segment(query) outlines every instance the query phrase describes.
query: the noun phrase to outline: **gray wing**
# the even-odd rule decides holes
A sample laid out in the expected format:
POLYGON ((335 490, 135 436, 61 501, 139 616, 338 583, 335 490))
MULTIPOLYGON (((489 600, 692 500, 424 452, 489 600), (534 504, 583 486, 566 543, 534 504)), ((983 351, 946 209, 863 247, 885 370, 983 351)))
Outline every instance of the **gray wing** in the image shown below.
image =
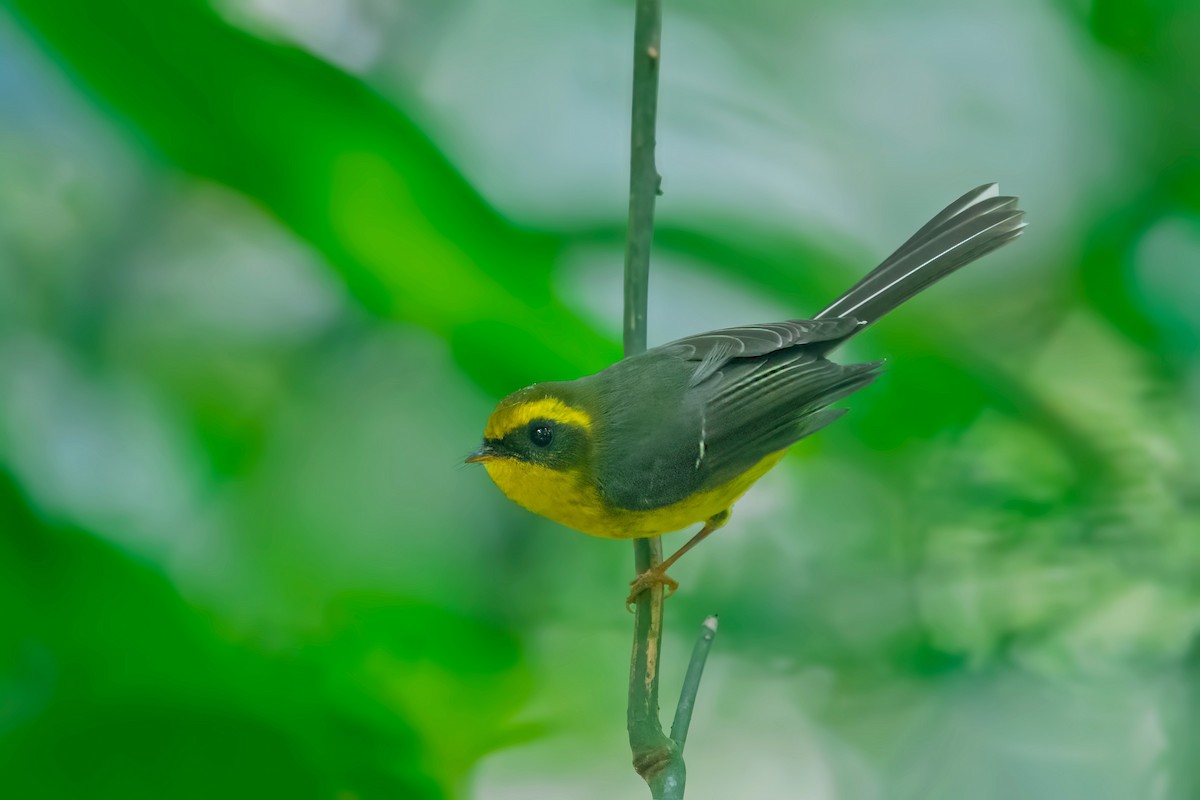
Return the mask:
POLYGON ((730 360, 696 388, 705 394, 703 405, 703 458, 700 463, 705 472, 705 482, 718 485, 749 468, 767 455, 786 448, 837 420, 846 411, 829 409, 829 405, 869 385, 878 375, 882 362, 850 365, 835 364, 801 346, 757 357, 730 360))
POLYGON ((828 405, 872 382, 880 364, 838 365, 813 352, 823 342, 846 336, 858 326, 857 320, 842 318, 814 322, 802 320, 714 331, 669 343, 609 368, 627 373, 611 384, 624 387, 625 394, 608 405, 614 409, 606 422, 613 428, 601 441, 626 443, 624 449, 604 451, 599 479, 606 498, 617 507, 644 510, 663 507, 730 480, 770 454, 784 449, 836 420, 845 412, 826 409, 828 405))
POLYGON ((834 342, 846 338, 861 325, 860 321, 852 316, 819 320, 791 320, 782 322, 715 330, 674 341, 658 348, 686 361, 698 361, 699 365, 692 374, 690 386, 699 385, 732 359, 760 356, 801 345, 819 342, 834 342))
POLYGON ((609 403, 616 410, 609 422, 619 434, 606 440, 638 444, 621 451, 603 452, 600 479, 607 496, 620 507, 646 509, 665 506, 701 489, 717 486, 769 455, 830 424, 843 413, 826 407, 875 380, 881 363, 841 366, 822 357, 845 340, 945 276, 1017 237, 1026 224, 1015 197, 1001 196, 993 183, 969 191, 934 217, 896 251, 813 320, 798 320, 714 331, 678 340, 613 366, 628 375, 612 384, 622 387, 623 395, 609 403))

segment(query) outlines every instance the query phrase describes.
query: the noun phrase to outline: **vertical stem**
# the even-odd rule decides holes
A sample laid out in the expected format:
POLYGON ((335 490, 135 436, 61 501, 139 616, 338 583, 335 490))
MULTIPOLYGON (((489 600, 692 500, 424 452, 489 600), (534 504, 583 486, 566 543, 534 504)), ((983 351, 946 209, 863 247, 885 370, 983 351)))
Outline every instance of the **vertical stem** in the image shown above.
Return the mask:
MULTIPOLYGON (((661 648, 663 613, 663 586, 657 585, 637 596, 635 610, 635 626, 628 693, 627 724, 634 768, 647 782, 655 799, 683 798, 685 772, 680 750, 672 739, 663 732, 659 715, 659 664, 661 648)), ((661 561, 661 544, 659 538, 635 540, 635 565, 639 574, 661 561)))
POLYGON ((650 254, 653 237, 654 210, 661 180, 655 165, 656 124, 661 26, 661 0, 637 0, 636 10, 631 139, 631 163, 629 217, 625 263, 624 291, 625 297, 624 352, 627 357, 646 351, 646 328, 650 254))
MULTIPOLYGON (((625 266, 624 352, 627 357, 645 352, 650 250, 653 238, 654 207, 660 184, 654 158, 661 24, 661 0, 637 0, 636 8, 631 143, 630 201, 625 266)), ((658 670, 662 636, 663 592, 661 585, 638 595, 635 610, 635 631, 630 670, 627 722, 634 767, 650 786, 653 798, 667 800, 684 797, 684 766, 678 746, 662 731, 658 703, 658 670)), ((634 541, 635 567, 639 574, 662 561, 662 547, 658 537, 634 541)))

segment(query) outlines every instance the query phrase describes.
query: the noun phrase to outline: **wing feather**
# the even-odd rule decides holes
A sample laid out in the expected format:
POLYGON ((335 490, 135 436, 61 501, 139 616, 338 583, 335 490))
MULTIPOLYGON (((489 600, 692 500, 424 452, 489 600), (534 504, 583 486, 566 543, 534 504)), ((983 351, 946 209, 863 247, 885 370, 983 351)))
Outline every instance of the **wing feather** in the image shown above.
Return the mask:
POLYGON ((719 483, 746 469, 768 454, 785 448, 834 421, 842 412, 826 412, 827 406, 871 383, 877 375, 882 362, 852 365, 840 365, 798 348, 752 359, 744 359, 731 363, 698 388, 705 393, 706 460, 712 482, 719 483))
POLYGON ((722 368, 724 364, 734 359, 751 358, 811 343, 832 341, 845 338, 860 325, 857 319, 849 316, 819 320, 794 320, 758 325, 721 329, 688 337, 663 345, 658 349, 683 360, 698 362, 690 382, 690 386, 697 386, 722 368))

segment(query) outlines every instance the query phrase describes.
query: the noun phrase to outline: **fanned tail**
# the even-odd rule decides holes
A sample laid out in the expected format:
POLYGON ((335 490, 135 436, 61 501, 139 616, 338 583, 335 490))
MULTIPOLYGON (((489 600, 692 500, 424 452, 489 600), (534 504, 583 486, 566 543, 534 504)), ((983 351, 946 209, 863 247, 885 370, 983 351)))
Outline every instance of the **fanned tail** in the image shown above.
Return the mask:
POLYGON ((937 281, 1017 237, 1025 226, 1024 212, 1017 208, 1017 197, 1000 196, 997 183, 980 186, 965 194, 934 217, 881 264, 815 317, 815 319, 853 317, 863 322, 862 328, 873 323, 937 281))

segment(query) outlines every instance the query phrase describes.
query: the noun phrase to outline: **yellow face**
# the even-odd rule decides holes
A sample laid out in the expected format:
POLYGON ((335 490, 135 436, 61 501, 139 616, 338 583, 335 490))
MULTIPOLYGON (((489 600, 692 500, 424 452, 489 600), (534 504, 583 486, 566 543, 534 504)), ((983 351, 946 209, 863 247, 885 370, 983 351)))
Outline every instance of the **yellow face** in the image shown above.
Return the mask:
POLYGON ((488 420, 482 447, 467 461, 482 463, 495 483, 509 498, 533 512, 571 527, 588 532, 601 528, 606 518, 605 506, 588 475, 592 448, 593 418, 587 411, 569 404, 536 385, 511 395, 501 402, 488 420))

